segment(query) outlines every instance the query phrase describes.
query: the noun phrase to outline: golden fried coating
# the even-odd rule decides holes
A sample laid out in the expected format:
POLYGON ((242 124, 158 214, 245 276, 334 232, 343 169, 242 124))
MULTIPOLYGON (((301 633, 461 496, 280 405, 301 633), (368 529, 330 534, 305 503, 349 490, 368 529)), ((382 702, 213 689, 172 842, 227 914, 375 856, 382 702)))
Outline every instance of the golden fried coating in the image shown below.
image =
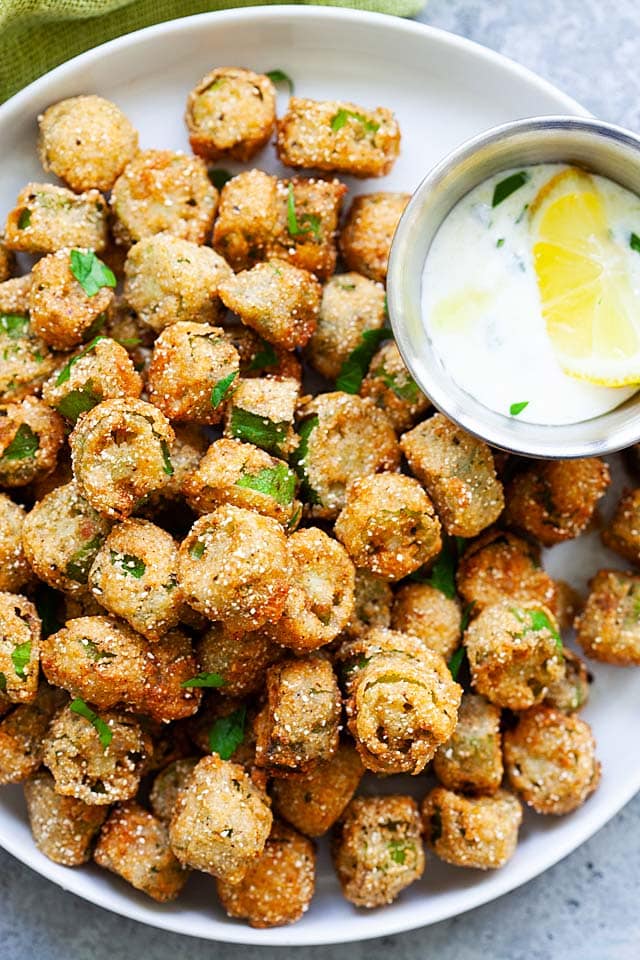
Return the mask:
POLYGON ((640 566, 640 489, 626 490, 617 505, 609 526, 604 529, 601 535, 603 543, 610 549, 615 551, 628 560, 635 564, 640 566))
POLYGON ((18 196, 15 207, 8 215, 5 230, 5 242, 8 249, 35 254, 52 254, 61 249, 74 247, 91 249, 99 253, 106 248, 108 235, 107 218, 108 209, 106 201, 98 190, 90 190, 77 194, 65 188, 48 183, 28 183, 18 196))
POLYGON ((589 582, 590 591, 584 610, 576 619, 577 640, 587 656, 598 661, 622 666, 629 665, 640 665, 640 576, 615 570, 605 570, 598 572, 589 582))
POLYGON ((55 783, 51 775, 44 768, 24 782, 24 792, 33 840, 38 849, 52 861, 67 866, 78 866, 90 860, 93 841, 109 811, 104 807, 87 804, 73 797, 63 796, 55 789, 55 783))
POLYGON ((263 379, 254 378, 237 381, 226 405, 225 436, 252 443, 275 456, 286 456, 295 450, 298 441, 293 428, 295 411, 301 385, 297 380, 289 377, 277 378, 268 377, 263 379))
POLYGON ((370 363, 368 372, 363 380, 359 391, 362 396, 371 397, 379 408, 385 412, 398 433, 409 430, 430 407, 430 401, 420 390, 405 366, 395 342, 390 341, 382 346, 373 357, 370 363))
POLYGON ((160 820, 168 824, 171 820, 180 791, 185 787, 199 759, 198 757, 184 757, 171 762, 161 770, 154 779, 149 797, 149 801, 153 814, 160 820))
POLYGON ((284 653, 264 628, 247 632, 230 629, 225 623, 211 623, 207 631, 200 639, 196 649, 198 661, 203 672, 219 675, 223 682, 219 692, 223 696, 242 698, 258 692, 263 687, 267 667, 282 657, 284 653))
POLYGON ((455 598, 449 598, 442 591, 427 583, 408 583, 401 586, 394 595, 390 623, 391 629, 415 636, 428 648, 435 651, 448 660, 459 644, 461 636, 462 620, 462 613, 459 601, 455 598))
POLYGON ((358 797, 352 800, 336 828, 332 846, 333 861, 345 898, 357 906, 370 908, 384 905, 396 899, 405 888, 422 876, 425 865, 424 851, 420 834, 420 818, 417 805, 409 796, 390 795, 386 796, 358 797))
POLYGON ((279 219, 280 210, 277 195, 277 178, 261 170, 253 169, 239 173, 225 184, 220 195, 220 202, 212 239, 214 249, 237 271, 250 269, 262 260, 267 259, 272 241, 282 228, 279 219))
POLYGON ((501 711, 482 696, 466 693, 462 698, 456 727, 450 739, 438 748, 433 761, 433 769, 440 782, 450 790, 472 793, 493 794, 501 785, 503 774, 502 746, 500 728, 501 711))
POLYGON ((15 257, 13 253, 5 244, 4 237, 0 232, 0 283, 9 280, 13 275, 15 267, 15 257))
POLYGON ((340 214, 347 187, 337 179, 331 181, 312 178, 296 178, 289 180, 278 180, 275 193, 275 229, 266 246, 266 259, 279 258, 312 273, 321 281, 330 278, 335 271, 337 256, 336 240, 340 214))
POLYGON ((0 690, 14 703, 32 702, 36 699, 38 686, 41 626, 41 622, 35 607, 25 596, 7 592, 0 592, 0 690))
POLYGON ((22 534, 25 517, 25 511, 21 506, 13 502, 7 494, 0 493, 0 591, 17 591, 31 579, 31 570, 23 549, 22 540, 22 534))
POLYGON ((595 742, 589 725, 575 714, 569 715, 548 706, 536 706, 519 715, 517 726, 504 733, 504 756, 506 772, 511 785, 528 805, 541 814, 562 815, 575 810, 595 791, 600 779, 600 765, 595 756, 595 742))
POLYGON ((7 403, 0 405, 0 487, 19 487, 42 478, 55 469, 58 453, 64 441, 64 428, 62 418, 41 401, 33 397, 26 397, 19 403, 7 403))
POLYGON ((368 570, 356 568, 355 579, 354 612, 345 629, 347 636, 356 638, 360 637, 372 627, 389 627, 391 622, 391 608, 393 597, 391 586, 387 581, 372 574, 368 570))
POLYGON ((2 312, 0 306, 0 400, 16 402, 29 395, 37 394, 45 380, 54 369, 58 361, 44 341, 36 335, 27 315, 2 312))
POLYGON ((193 152, 209 161, 227 158, 245 162, 251 159, 270 139, 276 119, 276 93, 274 85, 268 76, 240 68, 228 67, 217 67, 206 75, 188 95, 185 119, 193 152))
POLYGON ((593 679, 584 661, 566 646, 563 651, 565 670, 565 674, 561 679, 550 685, 543 701, 545 705, 553 707, 566 713, 572 713, 583 708, 587 703, 589 696, 589 686, 593 679))
POLYGON ((510 859, 516 848, 518 832, 522 819, 522 807, 516 797, 506 790, 499 790, 491 796, 467 797, 442 787, 436 787, 424 798, 421 808, 425 839, 440 859, 457 866, 484 870, 500 868, 510 859))
POLYGON ((357 196, 353 199, 339 238, 340 252, 348 269, 378 282, 385 282, 390 248, 397 225, 411 194, 380 192, 357 196))
POLYGON ((0 785, 21 782, 37 771, 41 764, 45 734, 52 718, 56 711, 67 699, 63 691, 53 689, 46 684, 41 684, 35 701, 17 706, 0 721, 0 785))
POLYGON ((32 278, 30 273, 23 276, 7 280, 0 284, 0 313, 5 314, 25 316, 28 312, 29 306, 29 295, 32 284, 32 278))
POLYGON ((171 449, 171 464, 173 471, 168 480, 160 489, 148 495, 139 511, 141 515, 154 519, 157 510, 168 509, 183 502, 183 496, 182 487, 187 477, 196 469, 208 446, 208 439, 200 426, 196 424, 174 424, 175 441, 171 449))

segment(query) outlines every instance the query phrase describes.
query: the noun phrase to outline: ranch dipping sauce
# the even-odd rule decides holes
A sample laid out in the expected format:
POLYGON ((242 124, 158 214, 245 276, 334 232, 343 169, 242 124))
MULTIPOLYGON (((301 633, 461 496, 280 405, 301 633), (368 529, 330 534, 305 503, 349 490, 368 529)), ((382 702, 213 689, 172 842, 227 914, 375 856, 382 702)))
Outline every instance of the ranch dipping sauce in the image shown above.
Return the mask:
POLYGON ((575 171, 563 164, 541 164, 501 172, 483 182, 460 200, 441 224, 427 256, 422 281, 422 315, 433 350, 454 381, 471 396, 493 411, 538 424, 564 424, 585 421, 613 409, 638 390, 638 385, 600 386, 564 373, 546 324, 540 292, 540 263, 534 259, 535 213, 547 189, 553 198, 556 181, 583 180, 597 191, 599 208, 606 215, 606 252, 611 258, 602 267, 620 274, 624 301, 640 319, 640 197, 604 177, 575 171))

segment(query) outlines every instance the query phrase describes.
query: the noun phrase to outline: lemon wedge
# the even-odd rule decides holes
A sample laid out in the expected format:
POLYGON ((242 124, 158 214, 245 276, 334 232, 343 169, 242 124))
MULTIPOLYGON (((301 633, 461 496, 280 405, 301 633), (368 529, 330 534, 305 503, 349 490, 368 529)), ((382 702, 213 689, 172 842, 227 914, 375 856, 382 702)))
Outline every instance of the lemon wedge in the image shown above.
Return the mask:
POLYGON ((611 237, 604 200, 591 176, 577 168, 569 168, 556 175, 541 188, 528 210, 533 241, 533 258, 544 320, 557 359, 566 374, 603 386, 621 386, 640 382, 640 303, 634 294, 622 249, 611 237))

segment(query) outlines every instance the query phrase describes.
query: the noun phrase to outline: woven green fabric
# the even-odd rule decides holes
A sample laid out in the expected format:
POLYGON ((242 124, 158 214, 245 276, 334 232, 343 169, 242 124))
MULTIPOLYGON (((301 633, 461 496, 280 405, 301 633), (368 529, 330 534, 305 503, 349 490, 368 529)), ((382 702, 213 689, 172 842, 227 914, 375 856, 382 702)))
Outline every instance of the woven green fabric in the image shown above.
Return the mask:
MULTIPOLYGON (((113 38, 162 21, 208 11, 257 5, 256 0, 0 0, 0 103, 33 80, 57 65, 86 50, 113 38)), ((422 9, 426 0, 315 0, 325 5, 342 6, 412 17, 422 9)), ((266 0, 268 5, 278 0, 266 0)), ((296 0, 305 5, 308 0, 296 0)))

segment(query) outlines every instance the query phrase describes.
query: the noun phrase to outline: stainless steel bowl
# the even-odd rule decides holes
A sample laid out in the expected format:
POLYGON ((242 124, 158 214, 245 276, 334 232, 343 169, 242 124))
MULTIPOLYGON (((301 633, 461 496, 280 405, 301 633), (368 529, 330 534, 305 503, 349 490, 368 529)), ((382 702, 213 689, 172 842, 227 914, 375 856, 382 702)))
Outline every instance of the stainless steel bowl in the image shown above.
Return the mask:
POLYGON ((432 347, 421 311, 421 289, 424 264, 435 235, 447 214, 464 195, 490 176, 502 171, 530 164, 559 162, 575 165, 615 181, 640 195, 640 138, 627 130, 592 119, 559 116, 528 119, 498 126, 463 144, 430 171, 411 199, 401 219, 392 244, 387 281, 389 312, 397 345, 414 379, 437 409, 471 433, 501 449, 533 457, 562 458, 602 455, 628 446, 640 439, 640 393, 631 397, 614 410, 580 423, 564 425, 539 425, 511 418, 490 410, 456 384, 432 347))

